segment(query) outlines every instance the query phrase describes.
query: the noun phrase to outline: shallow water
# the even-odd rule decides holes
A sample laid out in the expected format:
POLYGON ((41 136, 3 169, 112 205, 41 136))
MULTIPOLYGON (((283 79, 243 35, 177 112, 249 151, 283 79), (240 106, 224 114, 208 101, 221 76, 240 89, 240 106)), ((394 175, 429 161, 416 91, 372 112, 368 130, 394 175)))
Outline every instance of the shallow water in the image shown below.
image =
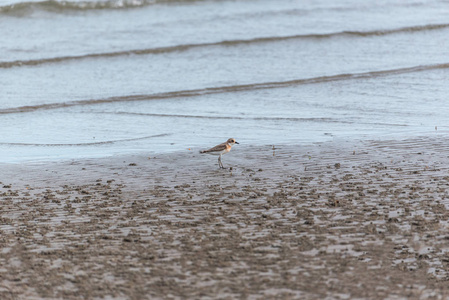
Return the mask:
POLYGON ((439 134, 444 135, 448 129, 446 96, 448 92, 449 61, 445 50, 449 45, 448 5, 443 1, 327 1, 152 1, 137 0, 133 1, 6 1, 0 5, 0 87, 1 162, 66 159, 146 152, 150 155, 173 151, 206 148, 233 137, 242 143, 251 145, 312 143, 335 139, 377 139, 439 134))

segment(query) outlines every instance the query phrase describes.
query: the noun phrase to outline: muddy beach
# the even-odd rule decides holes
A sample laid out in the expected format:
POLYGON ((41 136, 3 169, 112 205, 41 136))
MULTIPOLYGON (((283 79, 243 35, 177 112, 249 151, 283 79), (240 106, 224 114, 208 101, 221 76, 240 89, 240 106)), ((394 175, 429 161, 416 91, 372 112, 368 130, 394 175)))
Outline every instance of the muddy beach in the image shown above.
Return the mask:
POLYGON ((267 146, 251 150, 249 146, 238 145, 222 159, 227 170, 219 170, 215 157, 199 155, 196 149, 179 153, 150 156, 142 155, 44 163, 2 164, 0 191, 2 201, 0 231, 0 299, 297 299, 404 298, 443 299, 449 296, 447 285, 449 277, 449 161, 448 140, 443 135, 405 140, 350 142, 338 141, 306 146, 267 146))

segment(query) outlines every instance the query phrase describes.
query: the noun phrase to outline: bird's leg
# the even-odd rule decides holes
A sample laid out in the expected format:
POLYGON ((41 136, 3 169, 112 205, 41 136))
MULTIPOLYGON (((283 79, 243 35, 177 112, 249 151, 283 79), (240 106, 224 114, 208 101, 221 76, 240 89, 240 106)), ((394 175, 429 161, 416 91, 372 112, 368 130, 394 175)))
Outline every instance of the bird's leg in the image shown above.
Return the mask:
POLYGON ((224 167, 221 160, 222 155, 220 154, 218 159, 219 167, 220 168, 224 169, 224 167))

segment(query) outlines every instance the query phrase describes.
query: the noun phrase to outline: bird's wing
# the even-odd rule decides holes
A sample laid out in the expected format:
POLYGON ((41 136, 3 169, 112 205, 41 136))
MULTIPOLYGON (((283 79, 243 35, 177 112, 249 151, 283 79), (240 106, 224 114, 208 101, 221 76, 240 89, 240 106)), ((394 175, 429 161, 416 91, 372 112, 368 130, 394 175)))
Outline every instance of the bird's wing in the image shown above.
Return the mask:
POLYGON ((202 151, 201 153, 214 152, 222 151, 226 149, 226 142, 221 144, 220 144, 210 149, 202 151))

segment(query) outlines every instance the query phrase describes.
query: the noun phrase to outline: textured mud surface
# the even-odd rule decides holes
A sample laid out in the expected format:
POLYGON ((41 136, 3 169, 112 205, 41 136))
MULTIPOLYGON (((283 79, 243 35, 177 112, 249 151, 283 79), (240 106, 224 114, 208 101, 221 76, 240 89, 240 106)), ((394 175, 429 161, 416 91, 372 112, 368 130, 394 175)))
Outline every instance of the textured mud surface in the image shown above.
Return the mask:
POLYGON ((328 143, 305 147, 263 147, 253 151, 244 146, 234 148, 222 161, 229 170, 218 170, 215 158, 191 152, 155 157, 134 157, 27 165, 4 165, 0 180, 1 210, 0 229, 0 299, 171 299, 200 298, 226 299, 245 298, 250 299, 399 298, 446 298, 449 275, 449 165, 447 140, 435 137, 414 140, 353 143, 328 143))

